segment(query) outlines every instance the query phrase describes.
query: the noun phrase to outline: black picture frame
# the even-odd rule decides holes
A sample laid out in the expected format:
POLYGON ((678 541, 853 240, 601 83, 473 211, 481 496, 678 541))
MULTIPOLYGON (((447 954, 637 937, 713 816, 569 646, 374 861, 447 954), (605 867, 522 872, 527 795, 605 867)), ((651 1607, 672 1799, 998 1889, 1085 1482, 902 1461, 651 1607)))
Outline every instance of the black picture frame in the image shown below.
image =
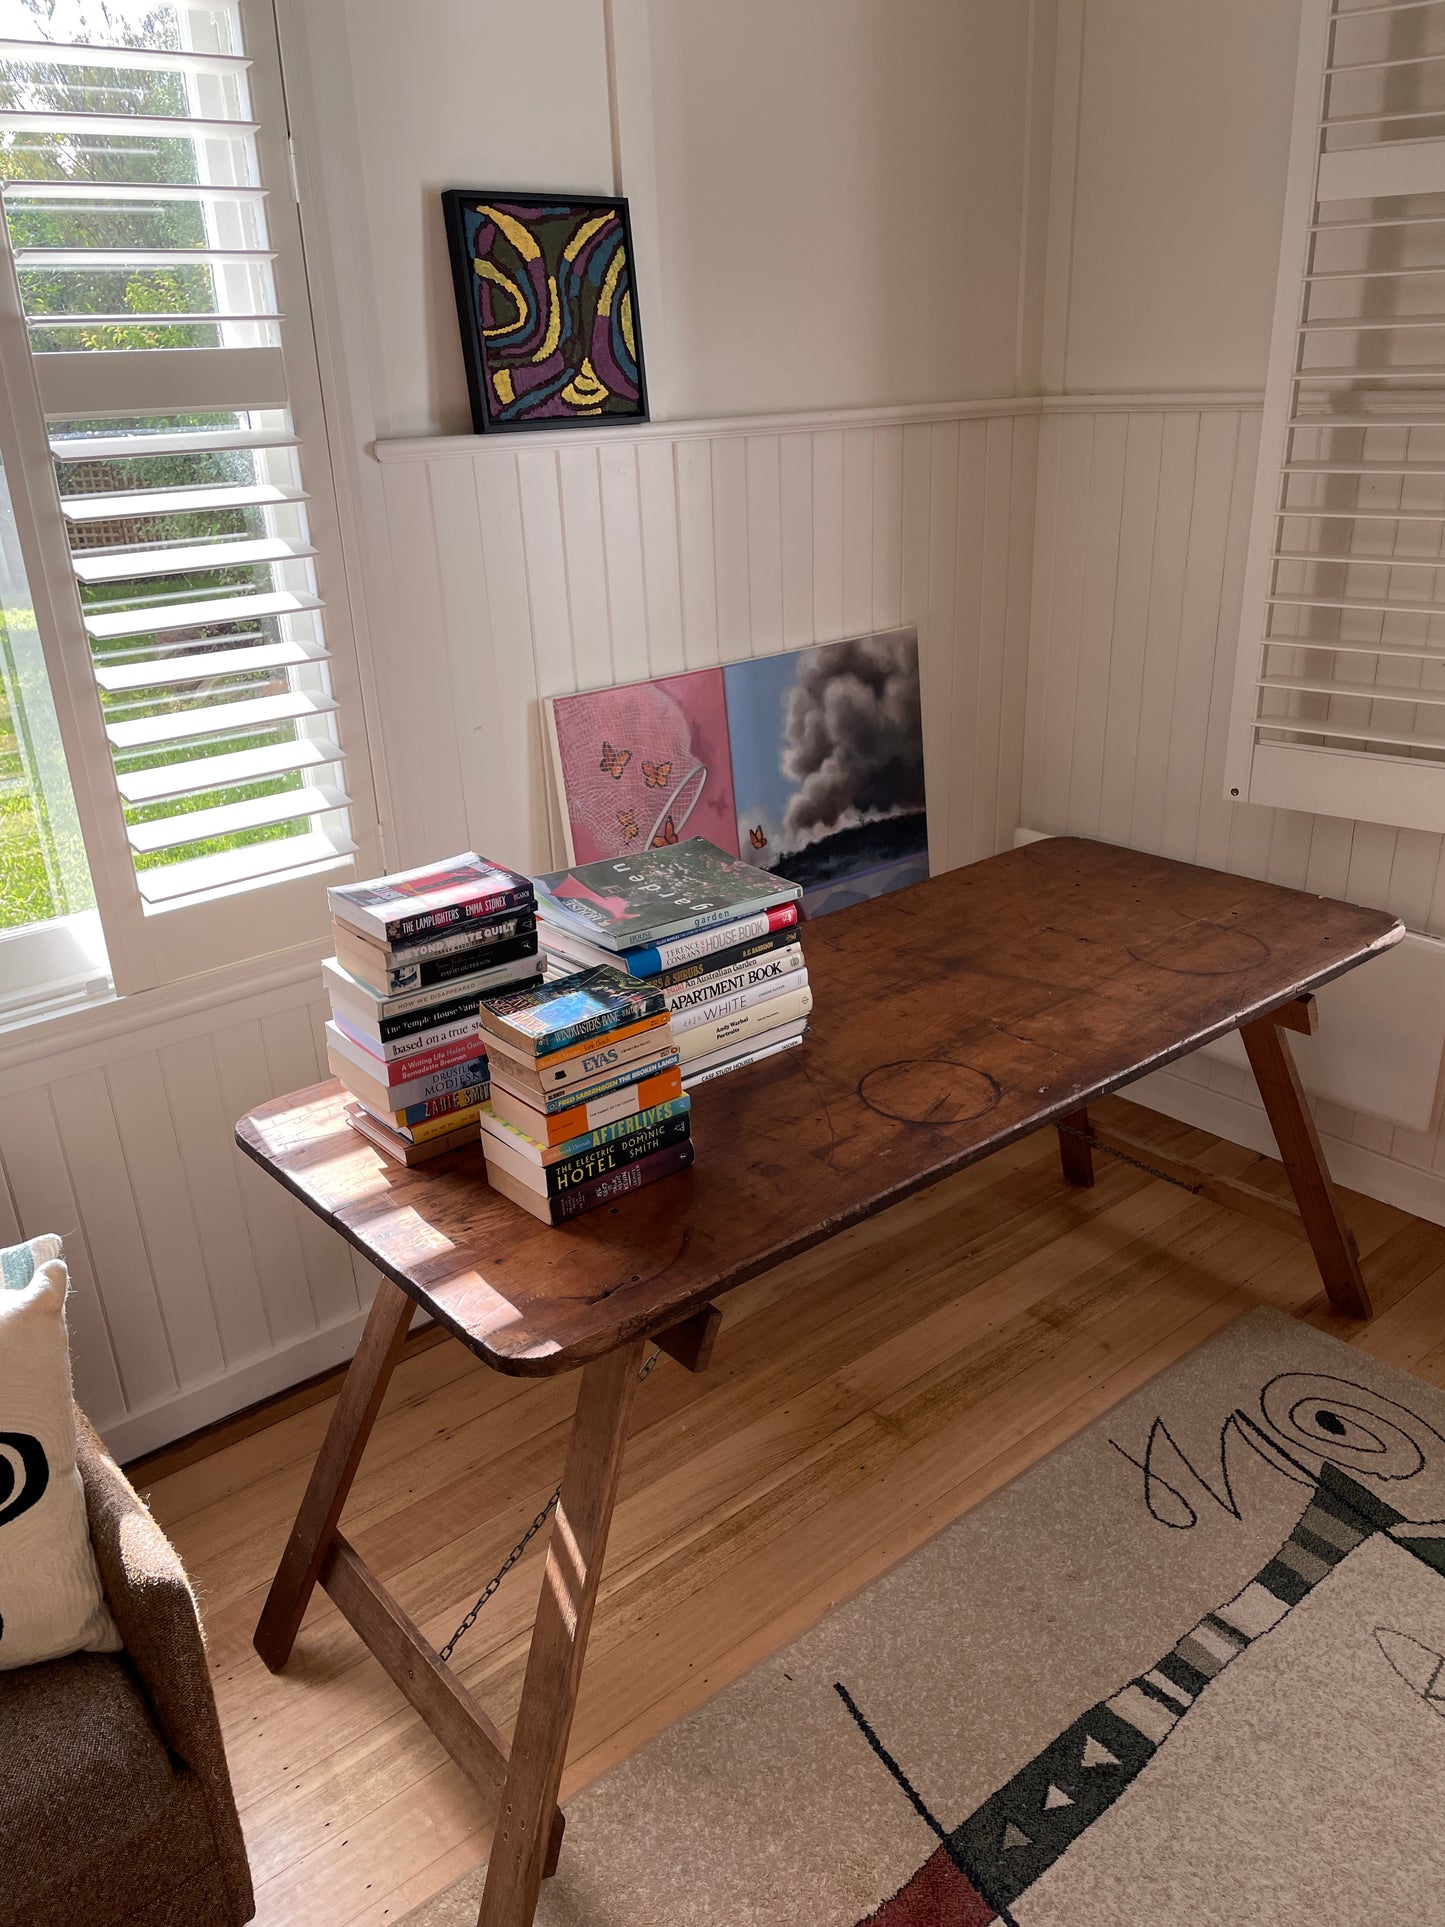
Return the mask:
POLYGON ((630 425, 649 420, 641 327, 637 305, 633 241, 626 198, 587 194, 532 192, 513 189, 447 189, 441 195, 474 430, 477 434, 514 433, 630 425), (520 414, 509 418, 498 402, 494 381, 499 368, 512 366, 490 352, 483 331, 477 290, 479 282, 467 233, 467 216, 481 204, 503 204, 511 208, 531 204, 564 210, 583 219, 605 212, 615 213, 620 224, 628 295, 630 299, 637 393, 624 407, 548 414, 520 414))

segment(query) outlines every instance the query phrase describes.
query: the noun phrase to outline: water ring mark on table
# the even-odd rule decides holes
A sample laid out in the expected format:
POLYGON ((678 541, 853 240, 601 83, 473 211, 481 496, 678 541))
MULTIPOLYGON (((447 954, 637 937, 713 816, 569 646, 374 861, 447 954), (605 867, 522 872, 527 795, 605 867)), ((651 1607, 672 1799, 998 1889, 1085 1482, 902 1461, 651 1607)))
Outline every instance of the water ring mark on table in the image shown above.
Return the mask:
POLYGON ((1000 1104, 1003 1089, 996 1078, 962 1061, 943 1058, 913 1058, 894 1061, 870 1070, 859 1083, 858 1096, 877 1115, 905 1123, 937 1126, 972 1121, 1000 1104))

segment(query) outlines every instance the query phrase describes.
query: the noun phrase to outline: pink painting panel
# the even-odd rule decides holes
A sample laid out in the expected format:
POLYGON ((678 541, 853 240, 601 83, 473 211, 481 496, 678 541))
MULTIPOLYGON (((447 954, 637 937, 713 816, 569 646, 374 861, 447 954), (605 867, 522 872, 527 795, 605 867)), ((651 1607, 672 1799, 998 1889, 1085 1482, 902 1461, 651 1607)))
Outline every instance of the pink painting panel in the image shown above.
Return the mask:
POLYGON ((738 843, 723 673, 713 669, 554 699, 553 710, 561 783, 576 864, 640 850, 654 843, 702 835, 736 856, 738 843))

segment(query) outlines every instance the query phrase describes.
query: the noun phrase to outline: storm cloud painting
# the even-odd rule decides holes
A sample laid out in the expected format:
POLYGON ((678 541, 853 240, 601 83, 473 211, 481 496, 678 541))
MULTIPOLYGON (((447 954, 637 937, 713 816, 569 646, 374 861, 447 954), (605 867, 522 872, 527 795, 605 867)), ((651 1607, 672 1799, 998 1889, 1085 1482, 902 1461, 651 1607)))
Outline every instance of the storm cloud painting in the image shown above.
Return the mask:
POLYGON ((646 395, 632 275, 632 248, 625 200, 571 197, 525 197, 450 189, 443 198, 475 430, 553 428, 571 421, 646 420, 646 395))
POLYGON ((917 631, 910 629, 858 637, 646 681, 543 699, 568 862, 585 862, 667 845, 696 834, 803 887, 806 912, 814 916, 924 880, 929 870, 917 631))
POLYGON ((726 703, 740 855, 802 886, 810 916, 925 880, 929 870, 917 635, 910 629, 849 639, 779 656, 747 660, 725 666, 726 703))

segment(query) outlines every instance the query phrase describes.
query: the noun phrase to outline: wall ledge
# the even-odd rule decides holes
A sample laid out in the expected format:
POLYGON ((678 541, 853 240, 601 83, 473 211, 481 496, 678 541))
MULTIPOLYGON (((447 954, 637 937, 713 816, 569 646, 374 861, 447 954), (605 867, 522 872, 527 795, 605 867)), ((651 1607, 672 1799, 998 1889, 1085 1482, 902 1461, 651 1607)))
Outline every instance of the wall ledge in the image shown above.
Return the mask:
POLYGON ((765 434, 811 433, 829 429, 864 428, 1005 417, 1026 417, 1065 412, 1195 411, 1260 407, 1263 389, 1187 391, 1137 391, 992 397, 857 409, 811 411, 701 419, 658 420, 595 430, 578 429, 380 438, 369 446, 373 459, 382 464, 517 453, 527 448, 553 450, 569 447, 765 434))

